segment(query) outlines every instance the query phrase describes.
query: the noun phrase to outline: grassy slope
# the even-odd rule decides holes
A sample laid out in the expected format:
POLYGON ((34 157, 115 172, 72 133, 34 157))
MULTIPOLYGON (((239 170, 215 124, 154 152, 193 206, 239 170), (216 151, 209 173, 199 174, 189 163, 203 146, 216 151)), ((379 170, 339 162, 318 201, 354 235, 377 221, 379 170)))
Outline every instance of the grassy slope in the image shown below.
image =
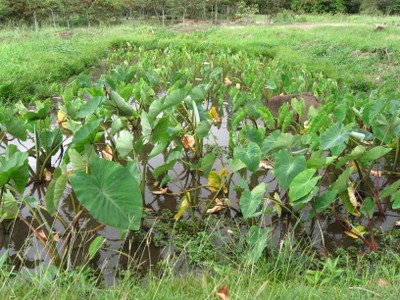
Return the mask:
MULTIPOLYGON (((297 24, 279 25, 228 26, 212 27, 206 25, 195 27, 170 27, 165 29, 145 26, 135 30, 129 24, 105 29, 74 29, 71 36, 62 39, 59 33, 50 28, 37 33, 25 30, 0 30, 0 98, 8 99, 12 102, 47 96, 54 92, 50 87, 52 83, 59 83, 95 64, 105 55, 112 44, 118 41, 127 40, 150 47, 165 47, 171 43, 186 44, 190 47, 213 48, 227 47, 236 51, 243 50, 260 52, 290 64, 297 64, 317 72, 323 72, 329 77, 337 79, 353 87, 355 91, 367 91, 379 87, 381 91, 391 96, 400 96, 399 58, 400 54, 400 27, 393 25, 391 17, 387 19, 388 27, 380 32, 374 32, 375 22, 363 22, 355 18, 346 21, 347 26, 326 26, 322 23, 315 27, 303 26, 297 24), (354 50, 360 50, 365 54, 351 55, 354 50), (193 33, 189 34, 180 33, 180 31, 193 33)), ((326 18, 317 21, 327 20, 331 23, 334 19, 326 18)))

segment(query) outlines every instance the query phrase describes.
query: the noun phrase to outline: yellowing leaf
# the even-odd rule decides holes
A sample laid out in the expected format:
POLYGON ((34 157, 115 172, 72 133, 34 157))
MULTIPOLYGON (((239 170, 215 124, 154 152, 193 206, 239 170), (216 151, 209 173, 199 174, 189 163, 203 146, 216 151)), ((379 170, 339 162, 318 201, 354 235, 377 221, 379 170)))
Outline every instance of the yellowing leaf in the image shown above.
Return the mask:
POLYGON ((66 122, 66 113, 64 111, 60 110, 58 110, 57 115, 57 123, 60 124, 66 122))
POLYGON ((350 230, 352 231, 345 231, 344 233, 349 236, 355 239, 359 238, 359 236, 364 236, 365 232, 365 227, 360 225, 355 227, 354 227, 350 230))
POLYGON ((400 220, 395 222, 395 226, 398 226, 399 228, 400 224, 400 220))
POLYGON ((353 173, 356 173, 357 171, 357 166, 355 162, 353 161, 352 160, 349 164, 349 168, 352 167, 353 167, 353 173))
POLYGON ((186 211, 190 208, 190 204, 187 198, 191 196, 189 195, 191 194, 187 193, 186 194, 181 200, 181 205, 179 211, 174 215, 174 219, 177 220, 179 220, 186 211))
POLYGON ((185 134, 187 135, 184 135, 183 139, 183 143, 185 148, 188 149, 193 152, 195 151, 194 146, 195 144, 195 140, 193 136, 191 135, 185 134))
POLYGON ((236 83, 236 89, 240 90, 241 85, 238 83, 236 83))
POLYGON ((213 105, 210 111, 210 115, 211 113, 212 118, 214 118, 214 119, 219 117, 218 113, 217 113, 215 105, 214 107, 213 105))
POLYGON ((228 293, 228 289, 227 285, 224 285, 221 289, 216 292, 216 294, 220 300, 230 300, 228 293))
POLYGON ((225 180, 229 173, 227 169, 223 168, 220 172, 219 174, 214 170, 211 171, 208 177, 208 185, 211 192, 215 193, 221 190, 225 193, 227 193, 227 188, 225 185, 225 180))
POLYGON ((224 82, 226 86, 230 86, 232 83, 232 82, 227 76, 224 80, 224 82))
POLYGON ((358 203, 356 198, 355 193, 353 186, 349 186, 347 190, 348 190, 349 199, 351 203, 357 211, 357 209, 358 203))

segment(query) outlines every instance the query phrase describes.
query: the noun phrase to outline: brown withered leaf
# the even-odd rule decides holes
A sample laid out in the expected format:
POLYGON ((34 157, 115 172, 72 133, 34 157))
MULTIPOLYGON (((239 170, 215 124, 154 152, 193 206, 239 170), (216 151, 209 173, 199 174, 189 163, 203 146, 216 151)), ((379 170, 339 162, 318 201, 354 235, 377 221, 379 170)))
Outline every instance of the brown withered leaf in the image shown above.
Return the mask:
POLYGON ((212 214, 221 212, 225 210, 226 208, 223 203, 219 198, 217 198, 215 199, 216 205, 212 208, 207 210, 207 213, 212 214))
POLYGON ((112 149, 109 147, 108 143, 105 147, 105 149, 101 151, 102 155, 103 158, 107 160, 112 161, 113 159, 113 154, 112 149))
POLYGON ((265 160, 261 160, 259 166, 260 168, 269 169, 273 169, 273 167, 272 163, 269 162, 265 160))
POLYGON ((45 168, 43 172, 43 177, 45 181, 50 182, 52 180, 52 176, 53 174, 45 168))
POLYGON ((376 170, 371 170, 370 173, 370 175, 377 177, 381 177, 382 175, 382 171, 376 170))
MULTIPOLYGON (((48 240, 48 238, 45 233, 44 230, 40 230, 37 232, 39 237, 46 241, 48 240)), ((54 232, 53 231, 53 236, 54 242, 59 242, 60 240, 60 238, 58 234, 54 232)))
POLYGON ((168 189, 167 187, 165 188, 160 188, 160 190, 156 191, 152 191, 153 194, 158 195, 163 195, 168 193, 168 189))
POLYGON ((195 142, 194 136, 186 134, 185 134, 183 138, 183 143, 185 148, 188 149, 193 152, 196 150, 194 148, 195 142))
POLYGON ((389 284, 390 283, 386 280, 382 278, 379 278, 377 284, 380 286, 388 286, 389 284))
POLYGON ((216 294, 220 300, 230 300, 228 292, 228 288, 227 285, 224 285, 221 289, 216 292, 216 294))

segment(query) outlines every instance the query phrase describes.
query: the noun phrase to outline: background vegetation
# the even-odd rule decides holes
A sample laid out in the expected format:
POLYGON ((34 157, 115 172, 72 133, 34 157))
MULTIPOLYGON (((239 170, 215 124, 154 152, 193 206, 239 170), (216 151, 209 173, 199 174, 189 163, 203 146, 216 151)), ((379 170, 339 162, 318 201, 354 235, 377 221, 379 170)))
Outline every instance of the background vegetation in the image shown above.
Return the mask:
POLYGON ((38 0, 0 0, 0 24, 6 24, 35 26, 36 30, 45 23, 54 26, 60 25, 68 27, 86 24, 88 26, 96 24, 115 23, 125 19, 134 19, 154 16, 158 18, 161 24, 165 24, 165 20, 181 18, 183 22, 187 18, 217 21, 221 19, 234 19, 247 14, 258 13, 272 15, 285 11, 295 14, 302 13, 329 13, 333 14, 342 13, 355 14, 359 13, 378 14, 395 14, 400 12, 400 0, 303 0, 246 0, 215 0, 211 1, 203 0, 188 1, 184 0, 99 0, 86 0, 82 1, 74 0, 48 0, 44 1, 38 0))

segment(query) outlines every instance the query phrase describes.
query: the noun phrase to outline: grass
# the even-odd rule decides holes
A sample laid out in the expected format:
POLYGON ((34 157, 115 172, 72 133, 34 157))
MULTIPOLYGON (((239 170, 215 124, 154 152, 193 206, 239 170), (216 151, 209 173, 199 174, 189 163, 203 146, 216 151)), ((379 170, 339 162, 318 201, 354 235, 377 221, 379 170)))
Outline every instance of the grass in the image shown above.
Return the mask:
POLYGON ((253 265, 245 261, 238 264, 221 264, 210 262, 195 270, 178 273, 174 272, 176 264, 169 261, 165 262, 157 272, 148 274, 144 277, 140 277, 134 271, 125 271, 114 285, 107 287, 87 270, 79 270, 59 272, 50 266, 33 273, 18 274, 15 278, 3 270, 0 292, 0 298, 35 299, 81 299, 82 297, 91 299, 218 299, 216 292, 226 285, 229 292, 230 299, 374 299, 378 298, 387 299, 397 299, 400 291, 399 258, 397 254, 391 254, 382 255, 379 259, 344 256, 339 258, 339 263, 335 270, 340 270, 340 276, 332 277, 329 272, 323 273, 323 278, 327 278, 326 282, 311 282, 305 278, 306 270, 322 268, 323 262, 316 264, 316 259, 310 259, 305 252, 299 253, 294 248, 284 247, 280 251, 253 265))
POLYGON ((376 18, 361 16, 357 17, 343 16, 305 16, 306 20, 317 21, 313 26, 290 25, 252 25, 248 26, 236 25, 213 27, 207 25, 171 26, 164 28, 153 26, 139 26, 133 29, 131 23, 109 28, 81 28, 68 31, 61 29, 57 30, 47 28, 37 33, 26 29, 4 29, 0 31, 0 99, 12 102, 20 100, 30 101, 35 98, 43 98, 57 92, 57 85, 93 65, 99 64, 101 58, 105 57, 111 46, 117 42, 128 41, 150 47, 165 47, 171 44, 186 45, 193 48, 211 48, 215 49, 228 48, 234 51, 254 51, 289 64, 304 66, 315 72, 323 72, 327 76, 353 88, 355 92, 369 92, 374 88, 391 97, 398 97, 400 93, 400 78, 398 73, 400 52, 400 27, 394 25, 394 17, 382 17, 376 18), (374 32, 376 21, 389 24, 383 31, 374 32), (322 20, 331 22, 337 21, 341 26, 325 26, 322 20))

